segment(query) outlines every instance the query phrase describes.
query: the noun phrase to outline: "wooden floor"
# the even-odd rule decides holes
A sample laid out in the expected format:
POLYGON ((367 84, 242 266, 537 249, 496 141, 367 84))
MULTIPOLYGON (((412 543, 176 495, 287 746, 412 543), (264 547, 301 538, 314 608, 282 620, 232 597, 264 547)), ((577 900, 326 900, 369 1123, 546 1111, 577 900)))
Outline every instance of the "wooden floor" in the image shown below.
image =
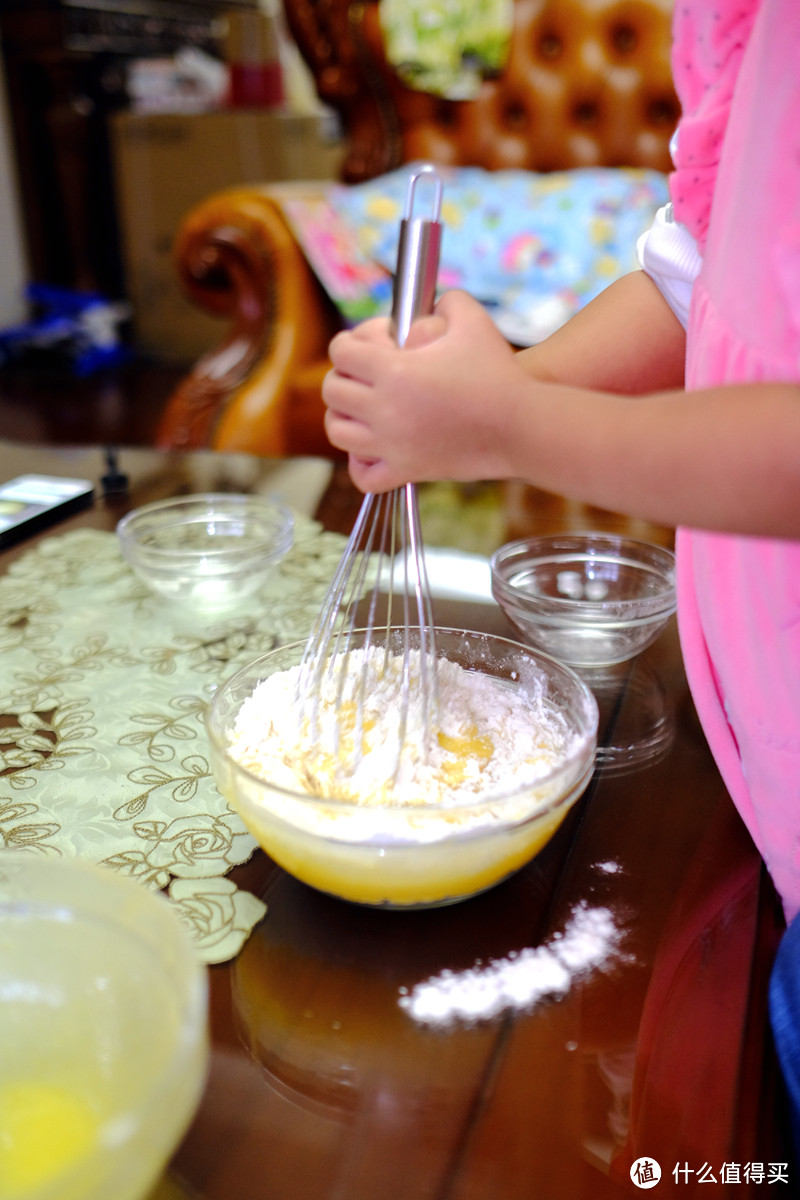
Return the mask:
POLYGON ((112 445, 152 445, 160 416, 169 395, 188 368, 137 360, 116 369, 96 373, 82 379, 76 378, 66 370, 47 367, 6 367, 0 370, 0 439, 47 444, 98 443, 112 445))

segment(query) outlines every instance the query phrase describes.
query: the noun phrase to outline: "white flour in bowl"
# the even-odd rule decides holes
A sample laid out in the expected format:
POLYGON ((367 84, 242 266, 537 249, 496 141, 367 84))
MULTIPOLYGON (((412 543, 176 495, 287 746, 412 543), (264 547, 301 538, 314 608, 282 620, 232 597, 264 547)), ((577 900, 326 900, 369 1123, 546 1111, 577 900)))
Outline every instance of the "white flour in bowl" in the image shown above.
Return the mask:
POLYGON ((572 737, 562 714, 547 701, 536 681, 512 682, 467 669, 447 659, 438 660, 439 718, 436 729, 424 730, 424 709, 417 684, 420 656, 416 650, 411 656, 412 675, 406 732, 397 768, 403 657, 390 655, 386 668, 382 649, 354 650, 347 656, 347 671, 341 696, 338 674, 326 675, 312 704, 298 699, 299 668, 278 672, 261 682, 242 704, 229 747, 230 755, 253 774, 283 789, 364 806, 457 808, 537 784, 559 766, 569 751, 572 737), (366 679, 361 713, 357 702, 362 679, 366 679))

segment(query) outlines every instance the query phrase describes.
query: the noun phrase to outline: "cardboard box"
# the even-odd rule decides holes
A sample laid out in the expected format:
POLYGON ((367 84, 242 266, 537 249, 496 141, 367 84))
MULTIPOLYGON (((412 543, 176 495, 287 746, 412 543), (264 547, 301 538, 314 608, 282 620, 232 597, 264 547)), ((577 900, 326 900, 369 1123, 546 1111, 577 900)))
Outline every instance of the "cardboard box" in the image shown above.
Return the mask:
POLYGON ((171 259, 173 241, 185 212, 214 191, 239 184, 336 178, 343 153, 341 143, 331 136, 330 123, 323 117, 294 115, 267 109, 228 109, 198 114, 150 114, 118 112, 112 120, 112 144, 116 190, 128 298, 132 304, 134 336, 138 350, 165 361, 191 363, 217 343, 225 333, 225 324, 199 310, 183 295, 171 259))

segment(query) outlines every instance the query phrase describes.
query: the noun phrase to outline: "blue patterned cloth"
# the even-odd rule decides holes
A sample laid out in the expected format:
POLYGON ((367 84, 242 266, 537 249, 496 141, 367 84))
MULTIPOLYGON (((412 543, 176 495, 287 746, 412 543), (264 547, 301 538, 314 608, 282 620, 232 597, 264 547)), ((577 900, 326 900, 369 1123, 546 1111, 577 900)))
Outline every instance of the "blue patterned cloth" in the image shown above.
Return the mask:
MULTIPOLYGON (((637 266, 636 240, 650 225, 656 210, 668 201, 667 176, 654 170, 625 168, 588 168, 541 174, 518 170, 491 172, 472 167, 440 169, 443 182, 440 288, 463 288, 485 304, 510 340, 522 345, 540 341, 615 279, 637 266)), ((328 194, 328 202, 351 231, 362 254, 392 273, 395 268, 398 234, 413 166, 408 166, 359 185, 333 185, 328 194)), ((424 216, 433 211, 431 183, 422 178, 415 189, 414 215, 424 216)), ((375 311, 385 311, 385 291, 376 297, 375 311)))

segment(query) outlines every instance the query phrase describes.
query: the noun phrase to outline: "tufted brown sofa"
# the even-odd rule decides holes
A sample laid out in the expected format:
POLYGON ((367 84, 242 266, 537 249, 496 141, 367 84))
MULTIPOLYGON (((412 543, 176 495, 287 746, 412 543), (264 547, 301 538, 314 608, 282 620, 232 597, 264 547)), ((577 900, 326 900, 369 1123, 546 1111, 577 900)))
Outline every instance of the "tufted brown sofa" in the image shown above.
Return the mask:
MULTIPOLYGON (((639 166, 669 170, 669 143, 679 112, 669 69, 672 0, 515 0, 511 50, 499 76, 484 80, 474 100, 449 100, 405 87, 387 62, 375 0, 283 0, 288 26, 313 74, 320 97, 339 113, 345 142, 342 179, 356 183, 420 158, 443 164, 549 171, 586 166, 639 166)), ((318 185, 255 184, 214 194, 187 213, 175 240, 174 261, 186 294, 201 307, 231 321, 227 339, 198 362, 169 399, 157 437, 166 448, 207 446, 267 454, 331 453, 322 428, 321 381, 327 366, 327 344, 341 321, 311 271, 281 212, 281 197, 318 185)))

